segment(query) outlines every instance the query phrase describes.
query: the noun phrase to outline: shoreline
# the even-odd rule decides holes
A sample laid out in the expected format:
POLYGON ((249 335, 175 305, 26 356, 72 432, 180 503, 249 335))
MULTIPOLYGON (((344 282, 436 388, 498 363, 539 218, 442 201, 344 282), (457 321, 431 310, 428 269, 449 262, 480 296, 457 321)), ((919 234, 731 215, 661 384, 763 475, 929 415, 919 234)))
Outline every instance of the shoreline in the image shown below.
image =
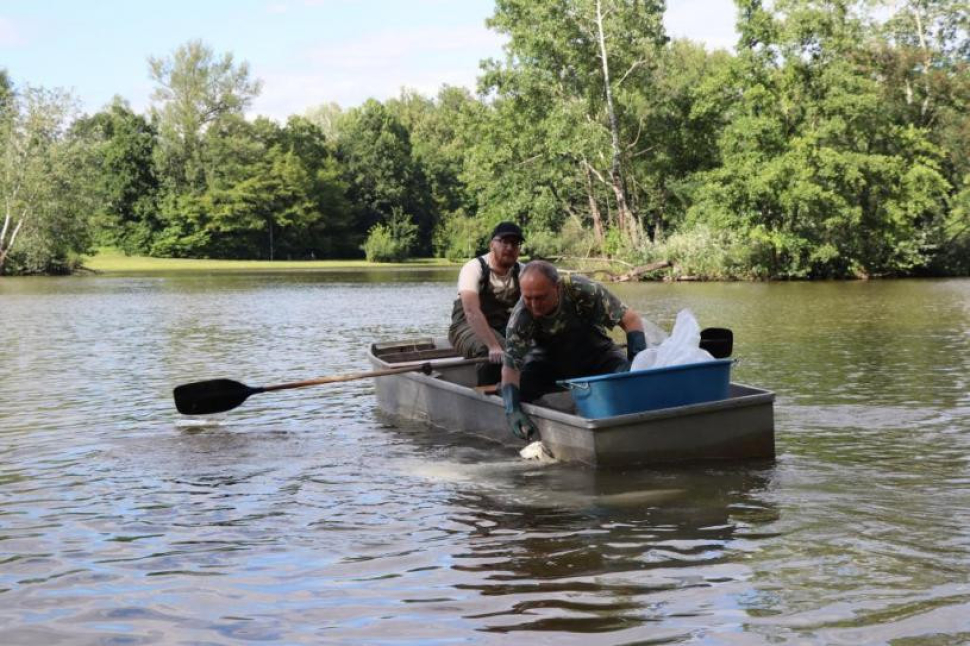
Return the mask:
POLYGON ((459 268, 460 264, 450 262, 444 259, 422 258, 400 263, 376 263, 363 260, 239 260, 172 258, 159 258, 144 256, 127 256, 118 251, 106 250, 90 256, 84 256, 80 268, 73 273, 101 275, 141 273, 187 273, 288 272, 375 270, 444 269, 459 268))

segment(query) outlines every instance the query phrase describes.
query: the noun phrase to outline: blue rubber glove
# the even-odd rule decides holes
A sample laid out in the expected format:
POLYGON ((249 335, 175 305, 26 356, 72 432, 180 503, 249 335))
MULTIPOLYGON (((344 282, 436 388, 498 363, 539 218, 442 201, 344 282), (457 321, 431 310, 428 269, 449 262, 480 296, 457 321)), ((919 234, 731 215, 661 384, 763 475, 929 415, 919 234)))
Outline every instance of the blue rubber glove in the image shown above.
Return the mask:
POLYGON ((645 333, 639 330, 635 330, 626 333, 627 342, 627 351, 628 361, 632 361, 637 354, 647 348, 645 333))
POLYGON ((534 424, 521 408, 519 388, 512 384, 503 384, 501 390, 503 401, 505 405, 506 417, 508 425, 513 435, 518 438, 526 441, 530 440, 533 436, 538 435, 538 430, 534 424))

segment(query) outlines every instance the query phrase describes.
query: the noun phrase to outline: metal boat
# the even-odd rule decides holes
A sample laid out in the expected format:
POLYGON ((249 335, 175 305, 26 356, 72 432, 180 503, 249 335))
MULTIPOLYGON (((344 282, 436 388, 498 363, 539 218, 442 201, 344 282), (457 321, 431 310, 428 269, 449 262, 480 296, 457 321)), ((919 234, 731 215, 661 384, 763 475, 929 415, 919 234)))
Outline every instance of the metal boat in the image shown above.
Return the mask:
MULTIPOLYGON (((774 392, 731 382, 727 399, 595 419, 578 416, 570 392, 552 393, 522 408, 537 425, 544 448, 559 461, 583 463, 594 467, 621 468, 653 464, 696 461, 772 459, 775 455, 773 403, 774 392)), ((461 358, 444 339, 420 339, 373 344, 367 356, 376 370, 413 367, 414 370, 376 378, 378 405, 388 414, 424 422, 443 429, 482 436, 509 445, 521 447, 522 441, 512 436, 506 424, 503 404, 494 387, 476 387, 476 366, 458 362, 461 358)))

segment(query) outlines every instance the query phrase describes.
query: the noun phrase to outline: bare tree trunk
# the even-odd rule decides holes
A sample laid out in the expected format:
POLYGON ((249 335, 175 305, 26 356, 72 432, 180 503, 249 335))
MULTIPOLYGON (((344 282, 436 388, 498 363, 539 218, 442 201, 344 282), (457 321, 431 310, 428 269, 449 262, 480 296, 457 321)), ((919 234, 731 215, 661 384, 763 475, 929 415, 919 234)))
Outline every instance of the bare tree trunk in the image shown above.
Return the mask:
POLYGON ((588 164, 584 163, 583 165, 586 184, 586 189, 591 217, 593 225, 594 236, 597 243, 601 248, 604 240, 604 232, 602 220, 602 215, 596 200, 592 176, 588 164))
MULTIPOLYGON (((596 209, 606 227, 616 226, 623 230, 623 223, 618 221, 614 217, 609 198, 607 195, 606 202, 606 216, 602 218, 602 211, 596 202, 596 209)), ((587 173, 587 178, 591 181, 593 177, 606 187, 611 188, 611 183, 594 167, 586 160, 586 159, 582 159, 582 163, 587 173)), ((595 191, 591 186, 589 189, 589 196, 595 200, 595 191)))
POLYGON ((9 207, 6 209, 4 223, 2 230, 0 230, 0 249, 4 248, 3 247, 3 241, 5 240, 7 231, 11 220, 10 211, 9 213, 9 207))
POLYGON ((274 232, 273 223, 271 220, 269 223, 269 260, 272 261, 275 259, 275 255, 274 232))
POLYGON ((646 274, 663 269, 671 267, 672 263, 666 260, 661 261, 642 266, 636 267, 629 271, 619 275, 611 274, 611 278, 612 282, 626 282, 638 280, 646 274))
POLYGON ((596 19, 601 60, 603 73, 606 103, 610 125, 612 154, 610 174, 611 178, 611 186, 615 195, 620 226, 629 236, 634 245, 640 245, 640 233, 638 224, 635 217, 629 207, 622 172, 618 121, 613 102, 604 32, 601 0, 596 0, 596 19))
POLYGON ((932 62, 931 57, 931 53, 927 44, 922 19, 920 12, 918 3, 910 2, 910 10, 915 20, 919 42, 923 55, 923 73, 924 98, 921 104, 920 113, 921 119, 925 122, 930 106, 930 88, 929 75, 932 62))
POLYGON ((0 272, 1 274, 6 259, 21 228, 26 218, 22 217, 14 228, 8 240, 6 238, 12 218, 9 209, 5 215, 3 228, 0 232, 0 272))

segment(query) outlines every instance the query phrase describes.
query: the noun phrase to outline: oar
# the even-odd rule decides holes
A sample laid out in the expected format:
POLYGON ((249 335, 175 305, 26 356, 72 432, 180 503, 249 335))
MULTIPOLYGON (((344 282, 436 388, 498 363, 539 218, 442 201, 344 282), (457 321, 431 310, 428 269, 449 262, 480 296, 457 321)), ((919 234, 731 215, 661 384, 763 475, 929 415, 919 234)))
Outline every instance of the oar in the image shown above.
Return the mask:
POLYGON ((434 363, 428 362, 422 364, 342 375, 325 377, 303 381, 258 387, 252 387, 230 379, 217 379, 190 383, 177 386, 173 391, 176 407, 179 412, 186 415, 202 415, 228 411, 240 405, 251 395, 267 392, 340 382, 419 371, 429 375, 434 369, 476 364, 488 361, 487 356, 459 361, 434 363))

